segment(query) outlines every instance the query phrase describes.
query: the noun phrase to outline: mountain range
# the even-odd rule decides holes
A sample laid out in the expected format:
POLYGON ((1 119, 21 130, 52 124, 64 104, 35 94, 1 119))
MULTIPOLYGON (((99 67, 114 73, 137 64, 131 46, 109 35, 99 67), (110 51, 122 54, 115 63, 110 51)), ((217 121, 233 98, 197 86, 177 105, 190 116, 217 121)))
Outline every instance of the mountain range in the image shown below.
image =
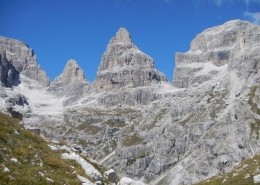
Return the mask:
MULTIPOLYGON (((234 20, 205 30, 199 34, 192 40, 189 51, 175 54, 174 82, 169 82, 164 74, 156 69, 154 60, 148 55, 142 52, 132 41, 132 35, 124 28, 120 28, 114 37, 110 40, 102 57, 95 81, 92 83, 88 81, 83 71, 74 59, 69 59, 62 73, 52 82, 37 63, 37 58, 32 49, 23 42, 13 39, 0 37, 0 111, 20 119, 27 129, 39 131, 44 138, 64 143, 70 148, 76 150, 80 154, 94 161, 99 165, 117 172, 118 181, 105 182, 101 183, 136 184, 168 185, 189 184, 196 184, 217 175, 232 171, 237 165, 254 157, 257 161, 260 149, 260 27, 246 21, 234 20)), ((251 182, 260 183, 259 160, 254 170, 242 178, 251 182)), ((98 175, 90 179, 89 183, 99 183, 100 179, 98 175)), ((78 160, 68 154, 67 158, 78 160)))

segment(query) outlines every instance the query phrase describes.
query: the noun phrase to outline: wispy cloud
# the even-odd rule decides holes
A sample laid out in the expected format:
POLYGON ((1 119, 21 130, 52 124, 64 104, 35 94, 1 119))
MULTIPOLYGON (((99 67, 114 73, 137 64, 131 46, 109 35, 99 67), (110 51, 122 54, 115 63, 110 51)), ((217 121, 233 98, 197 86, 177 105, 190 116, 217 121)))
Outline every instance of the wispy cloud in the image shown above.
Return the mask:
POLYGON ((260 12, 246 12, 244 13, 245 17, 248 17, 246 18, 251 19, 249 20, 256 24, 259 24, 260 26, 260 12))

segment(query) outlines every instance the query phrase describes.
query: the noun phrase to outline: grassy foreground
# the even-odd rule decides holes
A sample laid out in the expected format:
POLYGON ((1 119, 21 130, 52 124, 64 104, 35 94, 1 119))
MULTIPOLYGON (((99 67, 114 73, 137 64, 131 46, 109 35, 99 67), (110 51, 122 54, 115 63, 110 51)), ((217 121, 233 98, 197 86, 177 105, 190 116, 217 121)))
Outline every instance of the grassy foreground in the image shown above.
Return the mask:
POLYGON ((25 129, 22 124, 18 120, 5 115, 0 112, 0 185, 8 184, 21 185, 55 184, 60 185, 68 184, 74 185, 81 184, 76 175, 84 175, 83 171, 79 165, 73 161, 67 160, 61 160, 61 151, 53 151, 48 147, 47 142, 42 139, 39 135, 35 134, 30 131, 25 129))

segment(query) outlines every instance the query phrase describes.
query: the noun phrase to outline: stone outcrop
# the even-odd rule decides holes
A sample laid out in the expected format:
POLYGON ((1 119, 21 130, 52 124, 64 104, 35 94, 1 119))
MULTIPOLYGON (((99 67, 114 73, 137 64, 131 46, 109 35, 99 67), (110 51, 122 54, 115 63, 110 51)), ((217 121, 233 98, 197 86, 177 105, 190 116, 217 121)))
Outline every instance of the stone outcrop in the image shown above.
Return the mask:
POLYGON ((50 82, 48 77, 47 77, 45 72, 39 66, 36 61, 36 56, 31 48, 30 49, 27 45, 20 41, 3 37, 0 37, 0 53, 1 57, 0 66, 0 74, 1 82, 2 82, 4 86, 8 86, 17 85, 19 82, 19 74, 22 74, 34 80, 36 80, 41 84, 45 86, 48 86, 50 82))
POLYGON ((230 70, 235 70, 239 76, 245 78, 249 77, 251 73, 256 73, 260 66, 258 60, 260 56, 259 52, 260 34, 260 27, 245 21, 235 20, 234 21, 230 21, 222 25, 207 29, 201 33, 193 40, 189 51, 185 53, 177 53, 175 59, 176 67, 174 73, 174 86, 185 88, 190 86, 197 85, 216 77, 222 70, 222 69, 226 67, 230 70))
POLYGON ((154 62, 152 58, 142 52, 132 43, 131 36, 125 28, 120 28, 115 37, 111 39, 107 47, 106 51, 103 55, 98 71, 96 80, 94 83, 94 87, 97 92, 102 92, 116 89, 121 88, 126 86, 133 87, 148 86, 152 84, 156 84, 167 80, 165 76, 154 68, 154 62))
POLYGON ((62 96, 66 95, 69 99, 64 103, 67 104, 73 102, 82 97, 83 94, 87 92, 89 88, 89 84, 87 81, 83 71, 79 66, 75 60, 71 59, 67 61, 67 63, 61 75, 60 75, 53 81, 48 89, 50 92, 59 96, 62 96))
POLYGON ((6 54, 4 51, 0 51, 0 82, 1 82, 3 86, 8 87, 12 87, 13 85, 17 85, 19 82, 19 73, 12 64, 7 61, 6 54))
POLYGON ((72 59, 68 60, 66 65, 61 75, 56 79, 55 78, 54 84, 55 82, 60 83, 64 85, 69 85, 67 84, 72 83, 76 81, 86 81, 86 78, 83 71, 78 65, 76 61, 72 59))

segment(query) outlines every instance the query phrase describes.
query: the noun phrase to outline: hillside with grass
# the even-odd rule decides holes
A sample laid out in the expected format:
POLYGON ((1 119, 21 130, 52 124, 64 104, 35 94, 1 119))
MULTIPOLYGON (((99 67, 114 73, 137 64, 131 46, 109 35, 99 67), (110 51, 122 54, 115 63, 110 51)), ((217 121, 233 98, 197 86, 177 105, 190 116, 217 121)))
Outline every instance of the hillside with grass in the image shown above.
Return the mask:
POLYGON ((84 172, 82 168, 75 161, 69 160, 65 160, 61 159, 62 151, 55 151, 51 150, 46 141, 45 141, 37 134, 25 129, 18 119, 15 119, 1 113, 0 114, 0 184, 17 184, 21 185, 38 184, 68 184, 66 185, 72 184, 74 185, 81 184, 80 180, 79 180, 77 175, 84 176, 84 172))
POLYGON ((255 185, 260 184, 260 154, 259 154, 254 157, 250 159, 244 161, 240 164, 235 167, 231 172, 222 174, 218 176, 213 177, 209 179, 199 183, 196 185, 221 185, 219 184, 228 185, 255 185))

